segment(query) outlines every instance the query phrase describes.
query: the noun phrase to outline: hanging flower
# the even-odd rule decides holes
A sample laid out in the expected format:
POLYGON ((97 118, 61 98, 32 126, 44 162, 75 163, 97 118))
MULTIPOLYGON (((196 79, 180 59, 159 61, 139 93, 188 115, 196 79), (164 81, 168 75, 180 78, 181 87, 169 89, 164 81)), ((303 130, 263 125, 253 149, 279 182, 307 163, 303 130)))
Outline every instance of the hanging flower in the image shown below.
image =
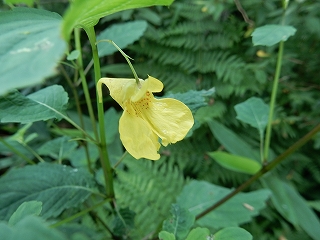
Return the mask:
POLYGON ((160 136, 162 145, 166 146, 170 143, 175 143, 183 139, 194 124, 194 120, 190 109, 183 103, 175 99, 169 98, 157 99, 153 97, 153 92, 161 92, 163 88, 162 82, 150 76, 145 80, 138 79, 141 83, 137 84, 135 79, 107 78, 101 78, 98 83, 99 102, 102 102, 101 84, 103 83, 109 88, 111 97, 122 107, 124 111, 120 119, 119 124, 120 139, 128 152, 136 159, 143 158, 157 160, 161 157, 158 153, 160 146, 158 139, 160 136))

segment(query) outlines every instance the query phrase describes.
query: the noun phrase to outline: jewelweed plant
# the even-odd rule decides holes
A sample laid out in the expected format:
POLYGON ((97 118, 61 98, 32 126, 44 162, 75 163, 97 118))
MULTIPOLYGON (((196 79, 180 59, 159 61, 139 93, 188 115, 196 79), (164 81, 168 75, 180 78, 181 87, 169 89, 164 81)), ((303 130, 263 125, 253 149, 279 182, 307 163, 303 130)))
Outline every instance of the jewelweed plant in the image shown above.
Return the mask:
POLYGON ((319 81, 311 84, 308 91, 290 93, 287 100, 282 95, 287 93, 281 83, 285 80, 288 92, 297 86, 285 79, 315 72, 318 59, 312 54, 319 51, 315 46, 320 37, 320 14, 315 10, 320 4, 311 1, 267 0, 240 1, 150 0, 79 0, 50 3, 40 0, 4 0, 0 14, 0 130, 0 239, 48 240, 79 239, 125 239, 202 240, 294 239, 320 239, 320 221, 312 208, 320 210, 312 179, 304 179, 304 171, 313 172, 314 182, 319 183, 320 175, 317 151, 320 147, 319 108, 314 107, 309 115, 282 116, 285 104, 291 99, 292 109, 301 109, 302 104, 319 105, 319 81), (303 58, 307 65, 304 70, 292 64, 303 64, 298 58, 310 48, 311 54, 303 58), (294 124, 288 124, 289 119, 293 122, 299 122, 301 131, 294 131, 294 124), (308 43, 304 23, 312 36, 308 43), (300 149, 309 145, 313 139, 314 143, 306 152, 300 149), (286 45, 291 52, 296 49, 295 55, 286 53, 286 45))

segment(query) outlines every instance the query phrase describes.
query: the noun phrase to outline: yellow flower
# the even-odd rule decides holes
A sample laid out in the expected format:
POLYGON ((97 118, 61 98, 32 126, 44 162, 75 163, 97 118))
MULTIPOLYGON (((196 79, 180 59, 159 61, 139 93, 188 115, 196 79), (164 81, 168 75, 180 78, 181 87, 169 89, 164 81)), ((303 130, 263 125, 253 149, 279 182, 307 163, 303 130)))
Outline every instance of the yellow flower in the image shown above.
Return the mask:
POLYGON ((158 152, 160 145, 158 137, 162 138, 162 145, 166 146, 170 143, 175 143, 183 139, 194 124, 194 120, 190 109, 183 103, 175 99, 169 98, 157 99, 153 97, 153 92, 161 92, 163 88, 162 82, 150 76, 145 80, 140 80, 139 87, 134 79, 101 78, 98 83, 99 102, 102 102, 101 84, 104 83, 109 89, 111 97, 122 107, 124 111, 119 122, 119 129, 121 141, 128 152, 136 159, 143 158, 154 160, 158 160, 160 156, 158 152))

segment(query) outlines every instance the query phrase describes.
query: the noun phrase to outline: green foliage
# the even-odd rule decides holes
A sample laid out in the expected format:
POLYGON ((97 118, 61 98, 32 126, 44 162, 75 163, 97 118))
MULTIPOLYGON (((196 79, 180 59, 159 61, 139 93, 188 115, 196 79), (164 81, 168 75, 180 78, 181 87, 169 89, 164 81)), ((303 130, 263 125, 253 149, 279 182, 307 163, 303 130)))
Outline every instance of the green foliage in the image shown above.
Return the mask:
POLYGON ((296 30, 295 28, 291 26, 277 25, 266 25, 255 29, 253 33, 251 34, 252 38, 253 45, 262 45, 271 46, 280 42, 281 41, 285 41, 291 36, 295 34, 296 30))
POLYGON ((43 203, 42 214, 43 218, 55 217, 59 215, 63 210, 72 207, 76 207, 91 195, 93 191, 93 185, 91 176, 84 171, 61 165, 54 165, 47 163, 44 163, 33 166, 29 166, 19 169, 13 169, 0 179, 0 215, 1 219, 8 219, 19 206, 21 204, 26 201, 39 201, 43 203))
MULTIPOLYGON (((97 41, 106 40, 110 40, 116 43, 119 48, 123 49, 137 40, 142 36, 145 31, 147 27, 147 22, 142 20, 138 20, 136 21, 128 22, 126 23, 113 25, 109 27, 100 33, 97 37, 97 41)), ((98 48, 99 56, 101 57, 115 53, 117 50, 113 45, 107 42, 101 42, 97 44, 98 48)))
POLYGON ((8 222, 9 225, 14 225, 25 217, 31 215, 39 216, 42 210, 42 202, 36 201, 28 201, 30 202, 25 202, 20 205, 17 210, 13 213, 8 222))
MULTIPOLYGON (((237 226, 242 223, 249 222, 253 216, 257 216, 261 209, 265 207, 265 201, 270 197, 270 191, 266 189, 261 189, 257 191, 246 193, 240 193, 225 203, 214 211, 209 213, 205 216, 197 221, 196 223, 201 226, 213 229, 217 229, 222 227, 237 226)), ((232 191, 229 189, 214 185, 207 182, 193 180, 186 185, 177 199, 178 204, 187 209, 194 215, 196 215, 212 205, 232 191)))
POLYGON ((175 239, 179 240, 180 239, 185 239, 186 236, 192 226, 193 226, 195 219, 194 215, 191 214, 186 208, 182 208, 177 204, 173 204, 171 208, 171 210, 172 216, 168 219, 167 219, 163 222, 163 226, 162 230, 166 231, 170 233, 174 233, 175 239))
POLYGON ((228 227, 230 228, 225 228, 221 230, 214 235, 214 239, 217 240, 225 240, 229 239, 244 240, 251 240, 253 239, 251 234, 245 230, 241 228, 235 227, 228 227))
POLYGON ((8 95, 4 97, 0 97, 0 108, 3 109, 0 113, 0 118, 1 122, 9 122, 28 123, 43 120, 47 120, 53 118, 61 119, 61 113, 66 109, 66 105, 68 101, 68 96, 62 87, 57 85, 52 86, 48 87, 31 94, 25 97, 17 91, 15 91, 8 95))
POLYGON ((58 14, 44 10, 29 8, 14 8, 14 10, 2 12, 0 18, 0 25, 2 32, 0 39, 0 60, 2 64, 0 72, 1 78, 0 83, 1 85, 0 96, 15 88, 20 88, 41 83, 45 77, 50 76, 55 73, 54 68, 56 65, 57 61, 61 59, 66 49, 66 44, 60 37, 59 31, 62 20, 58 14))
POLYGON ((211 152, 207 154, 211 157, 221 165, 228 169, 238 172, 240 172, 250 174, 254 174, 260 170, 261 166, 257 161, 251 159, 238 156, 230 154, 225 152, 219 151, 214 151, 216 152, 211 152))
POLYGON ((182 189, 185 181, 178 169, 171 164, 166 164, 160 160, 156 162, 144 161, 142 160, 138 161, 130 157, 126 157, 124 161, 128 169, 125 171, 117 171, 117 180, 115 183, 115 188, 118 201, 117 202, 120 206, 127 207, 137 213, 139 213, 135 218, 135 228, 133 231, 133 235, 137 238, 141 238, 149 234, 160 225, 165 218, 167 218, 171 205, 182 189))

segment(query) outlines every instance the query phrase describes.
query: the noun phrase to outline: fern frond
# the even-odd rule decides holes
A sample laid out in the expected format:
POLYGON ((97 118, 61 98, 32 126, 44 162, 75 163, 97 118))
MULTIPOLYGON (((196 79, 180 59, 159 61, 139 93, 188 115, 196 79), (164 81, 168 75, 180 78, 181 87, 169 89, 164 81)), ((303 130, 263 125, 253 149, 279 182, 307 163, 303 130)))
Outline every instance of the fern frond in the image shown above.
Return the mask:
POLYGON ((136 160, 131 157, 126 157, 125 162, 128 171, 117 171, 117 180, 115 183, 115 187, 117 199, 117 204, 123 207, 128 207, 132 210, 137 213, 135 220, 135 226, 134 239, 140 239, 158 228, 158 227, 167 216, 169 212, 171 204, 175 202, 175 198, 180 192, 185 183, 185 179, 178 169, 171 164, 166 164, 161 160, 154 162, 147 160, 136 160))

